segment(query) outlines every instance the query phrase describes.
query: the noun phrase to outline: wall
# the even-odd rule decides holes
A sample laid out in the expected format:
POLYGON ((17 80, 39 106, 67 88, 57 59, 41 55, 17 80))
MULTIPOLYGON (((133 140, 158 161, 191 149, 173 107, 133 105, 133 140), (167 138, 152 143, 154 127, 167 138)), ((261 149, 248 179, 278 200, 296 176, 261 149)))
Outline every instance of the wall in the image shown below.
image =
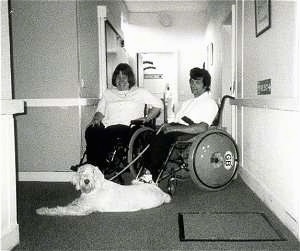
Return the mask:
POLYGON ((97 1, 88 1, 78 0, 77 5, 77 12, 78 34, 77 38, 78 40, 78 50, 79 68, 80 90, 80 97, 85 98, 99 98, 99 73, 98 50, 98 38, 97 15, 97 1))
POLYGON ((99 68, 104 67, 99 64, 99 53, 97 11, 97 5, 109 5, 110 20, 120 29, 121 15, 125 18, 123 1, 95 1, 91 0, 51 1, 37 1, 11 0, 12 43, 13 57, 13 82, 14 98, 26 101, 26 113, 16 117, 17 141, 17 155, 19 179, 24 180, 41 180, 49 181, 58 179, 62 180, 70 174, 70 166, 78 163, 85 148, 84 132, 94 113, 99 97, 99 68))
POLYGON ((12 12, 11 16, 13 61, 13 76, 14 98, 19 99, 26 99, 26 114, 16 116, 18 172, 39 171, 68 171, 70 166, 80 158, 80 132, 78 99, 79 95, 78 66, 77 34, 76 1, 19 1, 11 0, 12 12))
MULTIPOLYGON (((238 145, 242 154, 240 174, 244 180, 250 187, 271 209, 299 239, 299 169, 294 157, 299 155, 300 144, 299 140, 300 136, 299 129, 300 122, 299 103, 299 96, 297 90, 299 86, 297 79, 297 70, 296 57, 300 57, 297 48, 296 31, 300 28, 296 25, 297 14, 295 1, 272 1, 271 15, 272 19, 272 27, 256 39, 254 20, 254 1, 237 1, 238 18, 237 25, 237 65, 238 99, 235 103, 238 107, 238 145), (267 78, 272 78, 272 95, 268 97, 257 97, 256 92, 256 81, 267 78)), ((221 46, 220 19, 227 17, 226 13, 221 17, 212 16, 206 32, 206 37, 215 41, 216 47, 221 46)), ((217 62, 213 70, 213 75, 221 77, 221 62, 217 62)), ((210 5, 211 10, 217 7, 210 5)))
POLYGON ((14 65, 14 92, 15 98, 70 98, 78 96, 78 87, 77 83, 78 77, 77 47, 76 12, 76 1, 54 1, 50 2, 44 1, 20 1, 12 0, 11 6, 13 10, 11 17, 12 26, 14 65))
POLYGON ((271 78, 272 80, 272 91, 271 98, 285 98, 294 97, 296 89, 295 78, 295 71, 294 66, 296 62, 296 26, 296 2, 292 1, 273 1, 271 6, 272 10, 271 16, 272 18, 271 28, 256 39, 254 27, 255 27, 254 10, 254 4, 246 0, 245 5, 245 21, 244 30, 250 32, 244 32, 244 44, 245 48, 244 59, 244 68, 247 69, 244 73, 244 82, 243 89, 245 98, 256 96, 256 81, 271 78))
POLYGON ((192 67, 199 66, 201 67, 204 60, 204 54, 202 50, 203 39, 206 22, 206 13, 190 12, 171 12, 169 13, 172 18, 172 26, 165 27, 160 24, 156 13, 130 13, 128 23, 124 28, 126 47, 131 59, 131 63, 135 69, 136 63, 136 52, 168 52, 173 51, 178 52, 178 82, 179 88, 178 92, 179 96, 179 100, 183 100, 191 96, 188 83, 189 75, 189 71, 192 67))
POLYGON ((260 196, 290 228, 297 235, 299 221, 299 169, 293 160, 299 153, 300 145, 299 141, 300 135, 299 131, 300 119, 299 108, 289 107, 282 108, 281 103, 285 102, 287 98, 293 98, 296 102, 300 101, 297 91, 299 84, 296 78, 296 66, 297 49, 296 30, 300 28, 296 26, 296 1, 272 1, 271 9, 272 23, 271 28, 257 38, 255 37, 254 2, 245 1, 244 10, 245 15, 244 20, 243 47, 243 76, 240 88, 243 92, 243 97, 257 99, 256 90, 256 81, 268 78, 272 78, 272 95, 266 99, 279 100, 279 104, 271 109, 265 108, 245 107, 243 115, 243 134, 244 156, 243 163, 245 178, 254 188, 258 186, 256 190, 260 196))

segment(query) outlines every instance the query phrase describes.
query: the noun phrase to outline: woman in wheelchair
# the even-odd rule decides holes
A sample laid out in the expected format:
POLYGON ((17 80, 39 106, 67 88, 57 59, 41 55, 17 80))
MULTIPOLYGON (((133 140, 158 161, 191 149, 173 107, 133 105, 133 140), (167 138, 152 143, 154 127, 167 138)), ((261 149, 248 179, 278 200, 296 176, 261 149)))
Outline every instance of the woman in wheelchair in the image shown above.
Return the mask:
MULTIPOLYGON (((170 147, 179 139, 181 140, 190 138, 202 132, 205 132, 212 123, 218 111, 218 106, 209 94, 211 82, 211 76, 207 70, 198 68, 194 68, 190 70, 190 78, 189 82, 192 93, 194 97, 184 102, 177 113, 174 120, 170 124, 166 124, 160 132, 151 141, 150 146, 146 155, 145 168, 151 172, 152 178, 156 183, 161 168, 168 155, 170 147)), ((149 175, 145 174, 138 179, 143 182, 149 182, 149 175)))
POLYGON ((99 101, 98 106, 91 122, 86 129, 85 135, 87 147, 86 146, 87 163, 89 163, 99 167, 103 171, 107 168, 109 163, 108 156, 109 152, 118 144, 128 145, 131 136, 138 126, 130 126, 130 122, 133 120, 139 120, 143 123, 149 122, 158 116, 163 105, 160 99, 151 94, 150 92, 145 89, 135 87, 135 77, 131 67, 127 64, 121 62, 115 69, 112 76, 112 85, 117 88, 108 89, 104 92, 101 100, 99 101), (145 105, 152 107, 146 117, 144 117, 144 109, 145 105))

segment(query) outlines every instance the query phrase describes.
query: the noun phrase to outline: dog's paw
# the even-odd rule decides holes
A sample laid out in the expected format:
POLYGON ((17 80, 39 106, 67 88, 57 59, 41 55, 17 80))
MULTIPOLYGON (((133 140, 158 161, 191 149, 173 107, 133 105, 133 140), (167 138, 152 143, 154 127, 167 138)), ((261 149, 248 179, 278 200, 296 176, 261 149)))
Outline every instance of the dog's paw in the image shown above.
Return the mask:
POLYGON ((136 179, 133 179, 131 182, 132 186, 133 185, 143 184, 143 183, 136 179))
POLYGON ((46 207, 43 207, 36 209, 36 214, 40 215, 44 215, 48 212, 48 208, 46 207))

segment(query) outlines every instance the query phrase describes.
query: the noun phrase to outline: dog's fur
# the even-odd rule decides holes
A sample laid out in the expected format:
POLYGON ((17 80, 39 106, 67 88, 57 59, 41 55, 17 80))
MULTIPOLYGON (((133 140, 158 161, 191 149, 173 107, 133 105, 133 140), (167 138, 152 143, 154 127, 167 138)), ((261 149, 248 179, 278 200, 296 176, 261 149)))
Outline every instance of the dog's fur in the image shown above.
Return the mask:
POLYGON ((59 206, 52 208, 43 207, 36 210, 36 213, 40 215, 56 215, 60 216, 67 215, 87 215, 93 212, 128 212, 157 207, 164 203, 169 203, 171 199, 170 195, 162 191, 159 187, 154 184, 147 184, 139 182, 131 185, 121 185, 105 179, 104 176, 98 168, 89 164, 82 165, 75 174, 72 182, 75 186, 77 190, 81 190, 81 196, 63 208, 59 206))

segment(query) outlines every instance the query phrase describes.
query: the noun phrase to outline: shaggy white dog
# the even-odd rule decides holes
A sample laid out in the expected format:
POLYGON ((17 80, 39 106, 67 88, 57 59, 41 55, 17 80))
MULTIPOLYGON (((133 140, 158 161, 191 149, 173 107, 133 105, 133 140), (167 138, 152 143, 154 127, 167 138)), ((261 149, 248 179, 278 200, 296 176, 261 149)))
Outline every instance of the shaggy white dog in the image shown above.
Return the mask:
POLYGON ((105 179, 104 176, 98 168, 89 164, 81 166, 75 174, 72 182, 75 186, 77 190, 81 190, 81 196, 71 203, 64 207, 59 206, 52 208, 43 207, 36 210, 36 213, 40 215, 56 215, 60 216, 67 215, 87 215, 93 212, 128 212, 157 207, 164 203, 169 203, 171 200, 171 196, 164 192, 157 186, 155 184, 137 183, 130 185, 121 185, 105 179))

